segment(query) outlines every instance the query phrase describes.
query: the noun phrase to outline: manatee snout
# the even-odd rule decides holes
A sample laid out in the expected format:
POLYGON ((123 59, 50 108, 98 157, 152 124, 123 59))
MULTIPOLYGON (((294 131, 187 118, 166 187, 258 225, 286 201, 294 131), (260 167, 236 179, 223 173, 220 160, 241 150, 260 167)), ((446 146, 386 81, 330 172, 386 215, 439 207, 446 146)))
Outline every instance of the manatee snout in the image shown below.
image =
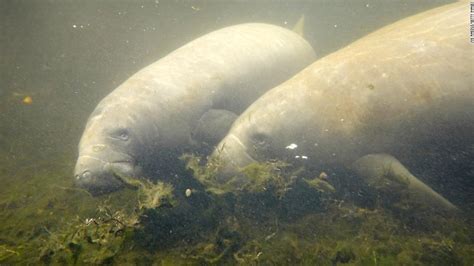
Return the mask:
POLYGON ((222 183, 229 181, 229 179, 239 174, 241 169, 250 164, 256 162, 256 161, 250 154, 247 147, 237 136, 233 135, 227 135, 221 142, 214 151, 212 155, 212 160, 216 161, 219 166, 220 170, 218 174, 218 181, 222 183))
POLYGON ((94 195, 98 195, 115 191, 123 187, 123 183, 119 177, 114 171, 113 164, 91 156, 84 155, 79 157, 74 171, 75 183, 78 187, 85 189, 94 195))

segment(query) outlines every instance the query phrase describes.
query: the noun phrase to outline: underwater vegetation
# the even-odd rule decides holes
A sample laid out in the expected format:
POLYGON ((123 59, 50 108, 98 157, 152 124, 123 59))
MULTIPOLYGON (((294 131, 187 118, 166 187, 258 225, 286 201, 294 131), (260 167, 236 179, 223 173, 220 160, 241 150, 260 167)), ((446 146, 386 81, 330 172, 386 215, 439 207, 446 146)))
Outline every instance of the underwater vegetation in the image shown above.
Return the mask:
MULTIPOLYGON (((255 164, 242 172, 256 181, 250 186, 243 186, 247 190, 216 193, 188 184, 192 193, 185 193, 182 187, 170 183, 131 179, 127 179, 128 189, 101 197, 92 197, 86 192, 72 186, 69 176, 69 164, 63 166, 45 164, 38 170, 10 171, 9 167, 2 168, 2 173, 25 179, 25 184, 8 183, 3 187, 0 200, 0 263, 5 264, 21 263, 26 264, 147 264, 160 263, 164 265, 247 264, 390 265, 471 265, 474 261, 474 238, 472 230, 472 217, 448 216, 404 202, 388 205, 380 196, 374 196, 374 203, 367 207, 339 197, 336 189, 324 174, 314 178, 300 178, 302 171, 285 171, 285 165, 255 164)), ((194 155, 185 155, 190 177, 200 180, 212 180, 212 169, 205 169, 194 155)))
POLYGON ((240 171, 246 176, 250 176, 253 178, 247 178, 244 183, 238 176, 232 178, 224 183, 218 181, 217 174, 222 167, 218 159, 210 158, 207 166, 203 166, 201 158, 190 154, 185 154, 180 158, 186 162, 186 167, 194 173, 194 177, 205 186, 207 190, 215 194, 236 193, 246 192, 251 193, 258 193, 273 188, 281 193, 295 180, 293 175, 282 175, 281 172, 288 164, 281 161, 272 162, 254 163, 249 165, 240 171))

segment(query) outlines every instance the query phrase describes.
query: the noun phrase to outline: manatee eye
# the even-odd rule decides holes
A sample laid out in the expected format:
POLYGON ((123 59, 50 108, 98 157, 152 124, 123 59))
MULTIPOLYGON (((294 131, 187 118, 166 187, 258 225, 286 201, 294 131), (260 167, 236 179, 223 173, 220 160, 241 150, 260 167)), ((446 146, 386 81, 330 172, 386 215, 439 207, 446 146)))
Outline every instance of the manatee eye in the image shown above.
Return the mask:
POLYGON ((259 160, 266 160, 272 157, 273 156, 272 141, 273 143, 272 138, 268 135, 264 133, 259 132, 252 135, 251 136, 251 140, 253 151, 253 157, 259 160))
POLYGON ((125 129, 120 129, 118 130, 112 134, 112 136, 113 138, 121 140, 126 141, 129 139, 129 132, 125 129))
POLYGON ((261 133, 256 133, 252 136, 252 140, 254 144, 259 146, 261 147, 265 146, 269 144, 269 139, 265 134, 261 133))
POLYGON ((119 136, 120 139, 124 140, 128 140, 129 136, 127 132, 121 132, 119 136))

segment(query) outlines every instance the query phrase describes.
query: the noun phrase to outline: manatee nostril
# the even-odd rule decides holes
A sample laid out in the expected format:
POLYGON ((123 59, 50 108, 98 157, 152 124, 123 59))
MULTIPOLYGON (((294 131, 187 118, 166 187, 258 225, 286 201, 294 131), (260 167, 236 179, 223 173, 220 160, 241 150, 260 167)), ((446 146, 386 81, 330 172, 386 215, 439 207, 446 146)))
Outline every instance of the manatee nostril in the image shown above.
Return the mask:
POLYGON ((93 149, 94 152, 98 152, 102 151, 105 147, 105 145, 101 144, 98 144, 94 145, 92 149, 93 149))

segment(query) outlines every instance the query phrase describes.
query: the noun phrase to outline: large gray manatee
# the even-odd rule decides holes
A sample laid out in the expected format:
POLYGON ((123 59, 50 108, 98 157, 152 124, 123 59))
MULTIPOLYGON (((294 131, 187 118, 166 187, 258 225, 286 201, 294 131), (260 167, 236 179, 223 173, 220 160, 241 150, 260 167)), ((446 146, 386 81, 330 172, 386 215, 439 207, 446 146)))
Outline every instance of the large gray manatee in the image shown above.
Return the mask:
POLYGON ((95 194, 112 191, 123 186, 121 177, 136 177, 142 175, 142 168, 153 168, 158 176, 163 175, 174 166, 178 156, 197 140, 193 140, 193 131, 203 116, 212 117, 206 113, 212 110, 225 110, 239 114, 251 103, 267 90, 284 81, 314 61, 315 55, 311 46, 298 34, 280 27, 266 24, 250 23, 223 28, 205 35, 187 44, 154 63, 144 68, 132 76, 102 100, 90 116, 79 144, 79 155, 75 169, 75 179, 77 184, 95 194))
POLYGON ((237 174, 240 169, 256 161, 300 159, 317 171, 325 171, 334 167, 354 168, 371 183, 378 183, 377 178, 384 176, 399 184, 404 184, 415 194, 429 203, 452 209, 452 204, 415 177, 395 159, 423 161, 425 154, 437 153, 449 158, 451 151, 467 145, 466 150, 473 148, 474 130, 473 46, 468 39, 468 4, 456 3, 431 10, 402 20, 368 35, 348 46, 315 62, 289 80, 267 92, 250 106, 234 123, 228 134, 216 148, 211 158, 217 159, 221 168, 217 178, 217 185, 248 184, 247 176, 237 174))

